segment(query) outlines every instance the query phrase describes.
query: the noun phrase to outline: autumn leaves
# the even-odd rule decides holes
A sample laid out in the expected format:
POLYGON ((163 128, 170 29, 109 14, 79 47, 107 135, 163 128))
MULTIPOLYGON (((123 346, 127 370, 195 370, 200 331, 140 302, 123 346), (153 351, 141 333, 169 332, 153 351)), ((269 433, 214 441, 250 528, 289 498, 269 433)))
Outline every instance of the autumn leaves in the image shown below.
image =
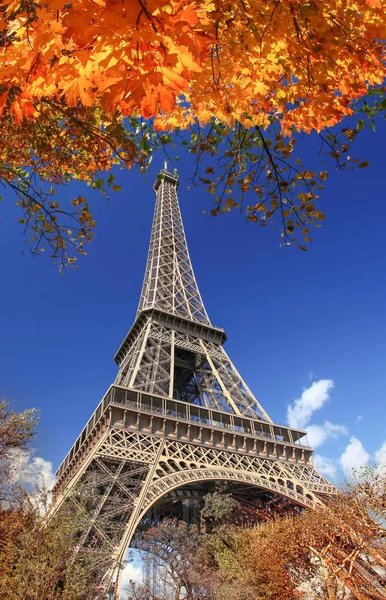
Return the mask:
MULTIPOLYGON (((214 197, 213 215, 243 205, 243 195, 252 190, 256 197, 247 209, 247 218, 264 225, 278 216, 283 243, 293 243, 295 232, 324 217, 314 203, 325 178, 325 170, 308 178, 310 170, 291 160, 296 132, 319 132, 330 157, 342 167, 350 140, 329 130, 357 110, 357 103, 370 89, 379 88, 384 80, 386 25, 384 0, 87 0, 23 0, 10 0, 0 6, 0 135, 5 142, 0 154, 0 181, 17 188, 27 223, 33 222, 37 241, 48 232, 54 257, 63 250, 59 215, 52 213, 46 191, 39 188, 30 177, 56 184, 79 178, 100 189, 100 173, 109 171, 114 164, 145 167, 153 152, 177 131, 190 130, 183 140, 199 166, 204 156, 216 157, 208 190, 214 197)), ((80 237, 65 241, 83 253, 83 241, 92 237, 91 224, 85 233, 78 227, 80 237)), ((75 225, 81 215, 70 213, 75 225)))
POLYGON ((0 25, 3 29, 0 76, 4 92, 0 99, 0 105, 4 111, 8 91, 17 88, 20 92, 9 108, 19 123, 24 117, 33 119, 39 109, 34 104, 44 96, 63 97, 69 107, 88 106, 99 102, 108 113, 119 112, 124 115, 138 114, 146 118, 161 117, 160 127, 186 127, 185 113, 205 124, 214 116, 231 127, 236 119, 247 127, 268 125, 271 117, 280 118, 283 133, 290 135, 292 126, 307 132, 332 126, 351 112, 350 105, 353 99, 366 93, 368 86, 382 84, 384 73, 382 40, 386 38, 386 27, 380 0, 339 2, 335 0, 309 3, 287 1, 199 0, 77 0, 68 5, 62 0, 42 0, 36 3, 21 3, 14 0, 3 8, 0 25), (185 103, 178 103, 182 95, 185 103))

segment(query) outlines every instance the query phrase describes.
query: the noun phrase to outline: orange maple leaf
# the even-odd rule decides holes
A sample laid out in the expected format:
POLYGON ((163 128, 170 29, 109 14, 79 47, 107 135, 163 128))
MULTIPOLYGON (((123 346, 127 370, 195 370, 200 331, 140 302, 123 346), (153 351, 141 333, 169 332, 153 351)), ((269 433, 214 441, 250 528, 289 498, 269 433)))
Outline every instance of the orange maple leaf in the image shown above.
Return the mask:
POLYGON ((65 92, 65 97, 67 102, 70 107, 74 107, 78 105, 80 100, 84 106, 91 106, 94 101, 96 93, 95 88, 95 84, 91 81, 85 77, 80 77, 77 79, 71 80, 69 84, 63 87, 63 92, 65 92))
POLYGON ((0 95, 0 117, 2 114, 8 97, 9 91, 7 90, 0 95))

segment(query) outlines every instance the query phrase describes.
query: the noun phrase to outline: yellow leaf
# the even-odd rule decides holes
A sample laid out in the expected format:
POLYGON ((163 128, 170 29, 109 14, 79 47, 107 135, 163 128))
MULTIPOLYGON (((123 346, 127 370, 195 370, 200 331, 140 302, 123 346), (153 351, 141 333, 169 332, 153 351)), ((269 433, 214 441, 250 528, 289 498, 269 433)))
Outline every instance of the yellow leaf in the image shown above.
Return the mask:
POLYGON ((14 1, 10 2, 6 8, 6 12, 7 16, 10 15, 18 9, 20 5, 20 0, 12 0, 14 1))
POLYGON ((279 88, 276 92, 276 97, 280 99, 285 98, 287 94, 286 93, 283 89, 279 88))
POLYGON ((225 203, 226 207, 231 207, 235 208, 239 206, 239 205, 233 198, 229 197, 228 196, 225 203))
POLYGON ((76 107, 79 103, 80 100, 84 106, 91 106, 95 98, 95 91, 93 91, 95 85, 92 81, 82 76, 77 79, 73 80, 65 84, 62 88, 65 93, 66 101, 70 107, 76 107))

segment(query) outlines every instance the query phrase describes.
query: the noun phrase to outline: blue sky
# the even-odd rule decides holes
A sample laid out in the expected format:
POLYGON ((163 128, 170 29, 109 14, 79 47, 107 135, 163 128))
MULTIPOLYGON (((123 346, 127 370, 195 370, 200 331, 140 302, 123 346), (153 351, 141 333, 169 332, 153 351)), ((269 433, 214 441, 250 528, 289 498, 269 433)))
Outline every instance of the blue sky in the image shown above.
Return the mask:
MULTIPOLYGON (((200 290, 212 322, 226 329, 228 335, 227 350, 241 374, 271 417, 278 423, 287 423, 288 406, 292 405, 292 419, 310 415, 304 425, 311 427, 315 441, 325 440, 317 449, 319 467, 338 482, 353 464, 373 460, 386 441, 386 316, 385 311, 386 287, 385 232, 386 217, 384 153, 385 123, 379 123, 376 134, 365 130, 359 136, 352 154, 371 162, 370 168, 331 174, 319 203, 327 218, 322 228, 314 231, 308 253, 280 245, 279 234, 271 228, 260 228, 236 212, 215 218, 201 212, 210 207, 211 197, 201 188, 185 189, 192 171, 191 157, 185 155, 177 165, 181 182, 179 196, 189 247, 200 290)), ((118 172, 117 179, 123 190, 108 203, 104 198, 74 183, 59 195, 72 198, 82 191, 90 197, 90 206, 97 221, 96 236, 79 268, 61 276, 45 255, 33 260, 25 247, 12 194, 6 192, 0 207, 0 275, 3 291, 0 300, 0 396, 6 396, 16 411, 35 406, 40 412, 39 434, 34 444, 35 459, 43 459, 46 470, 56 469, 117 373, 112 357, 134 319, 143 278, 154 205, 153 180, 163 164, 163 155, 155 156, 146 183, 136 171, 118 172)), ((303 155, 312 154, 314 145, 306 139, 298 144, 303 155)), ((30 463, 30 478, 43 463, 30 463)))

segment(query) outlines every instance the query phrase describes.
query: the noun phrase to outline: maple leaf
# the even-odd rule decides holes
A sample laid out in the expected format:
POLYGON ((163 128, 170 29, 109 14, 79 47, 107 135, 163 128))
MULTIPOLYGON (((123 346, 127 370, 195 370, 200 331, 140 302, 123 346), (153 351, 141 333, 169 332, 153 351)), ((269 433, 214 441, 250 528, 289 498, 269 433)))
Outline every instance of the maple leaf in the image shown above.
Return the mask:
POLYGON ((65 93, 66 101, 70 107, 74 107, 78 105, 80 100, 84 106, 92 106, 95 96, 95 84, 89 80, 85 77, 81 77, 71 81, 62 88, 65 93))
POLYGON ((187 79, 170 69, 166 67, 162 67, 160 70, 163 76, 163 79, 166 85, 170 85, 170 87, 178 93, 179 93, 187 87, 187 79))
POLYGON ((157 95, 153 91, 146 94, 143 98, 140 104, 140 110, 142 115, 146 118, 151 118, 157 114, 157 103, 158 99, 157 95))
POLYGON ((8 90, 7 90, 0 95, 0 117, 3 112, 8 96, 9 93, 8 90))
POLYGON ((158 93, 159 100, 160 110, 168 114, 172 112, 175 104, 175 97, 173 93, 167 88, 163 86, 159 86, 158 93))
POLYGON ((14 113, 16 120, 16 121, 19 125, 22 123, 23 119, 23 113, 20 102, 17 98, 11 105, 10 110, 14 113))
POLYGON ((104 108, 110 113, 114 113, 117 108, 121 104, 126 93, 126 82, 121 80, 118 83, 112 84, 104 95, 102 101, 104 108))
POLYGON ((6 15, 10 15, 16 11, 19 8, 20 4, 20 0, 12 0, 6 7, 6 15))
POLYGON ((199 18, 197 8, 191 5, 189 5, 184 8, 178 13, 178 20, 181 21, 185 21, 189 26, 193 27, 199 23, 199 18))

